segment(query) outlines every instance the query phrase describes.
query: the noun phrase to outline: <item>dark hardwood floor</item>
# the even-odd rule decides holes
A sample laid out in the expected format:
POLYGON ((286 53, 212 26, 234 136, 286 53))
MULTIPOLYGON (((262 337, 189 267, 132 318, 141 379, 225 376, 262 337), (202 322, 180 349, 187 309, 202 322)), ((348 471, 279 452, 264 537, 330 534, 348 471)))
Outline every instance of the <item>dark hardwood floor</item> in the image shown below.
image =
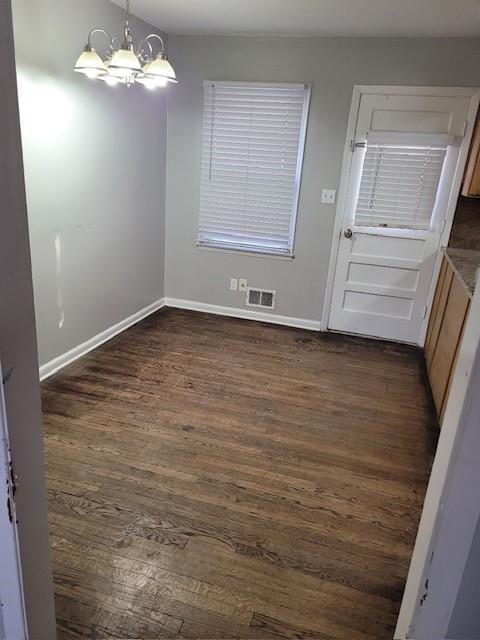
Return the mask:
POLYGON ((167 309, 137 325, 43 384, 47 473, 59 638, 315 638, 321 640, 388 640, 392 638, 436 441, 436 425, 421 352, 410 347, 167 309))

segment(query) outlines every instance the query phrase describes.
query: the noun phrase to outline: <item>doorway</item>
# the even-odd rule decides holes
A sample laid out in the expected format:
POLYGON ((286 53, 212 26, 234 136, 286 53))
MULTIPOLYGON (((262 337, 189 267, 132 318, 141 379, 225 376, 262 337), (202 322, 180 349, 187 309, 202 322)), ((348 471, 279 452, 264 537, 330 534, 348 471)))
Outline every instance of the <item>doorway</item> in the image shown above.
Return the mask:
POLYGON ((355 87, 349 129, 349 149, 342 176, 344 196, 339 202, 332 292, 328 328, 332 330, 422 345, 423 341, 440 249, 447 242, 470 139, 466 134, 468 121, 471 116, 474 89, 418 88, 408 87, 355 87))

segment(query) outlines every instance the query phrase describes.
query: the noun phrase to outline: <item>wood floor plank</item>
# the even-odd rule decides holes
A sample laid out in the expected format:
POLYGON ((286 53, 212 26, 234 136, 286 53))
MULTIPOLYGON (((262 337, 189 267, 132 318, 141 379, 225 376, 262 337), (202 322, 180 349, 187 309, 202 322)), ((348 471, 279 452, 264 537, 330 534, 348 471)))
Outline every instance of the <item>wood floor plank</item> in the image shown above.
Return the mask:
POLYGON ((316 640, 330 640, 333 636, 328 636, 321 632, 310 630, 312 629, 302 629, 281 621, 269 617, 261 614, 255 613, 252 620, 251 627, 272 633, 278 637, 291 639, 306 638, 312 638, 316 640))
POLYGON ((324 640, 391 640, 437 439, 437 427, 421 351, 412 347, 294 329, 176 310, 165 310, 138 324, 43 384, 46 464, 59 638, 304 638, 324 640))

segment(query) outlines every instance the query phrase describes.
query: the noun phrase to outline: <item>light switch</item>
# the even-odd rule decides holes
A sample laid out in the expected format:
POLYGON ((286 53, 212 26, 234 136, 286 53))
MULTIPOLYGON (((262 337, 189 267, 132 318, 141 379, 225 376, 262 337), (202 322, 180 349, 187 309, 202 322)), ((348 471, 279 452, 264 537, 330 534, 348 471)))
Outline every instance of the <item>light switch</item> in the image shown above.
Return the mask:
POLYGON ((336 190, 330 189, 322 189, 321 202, 324 204, 335 204, 336 196, 336 190))
POLYGON ((238 279, 236 278, 231 278, 230 281, 230 290, 233 291, 237 291, 238 289, 238 279))

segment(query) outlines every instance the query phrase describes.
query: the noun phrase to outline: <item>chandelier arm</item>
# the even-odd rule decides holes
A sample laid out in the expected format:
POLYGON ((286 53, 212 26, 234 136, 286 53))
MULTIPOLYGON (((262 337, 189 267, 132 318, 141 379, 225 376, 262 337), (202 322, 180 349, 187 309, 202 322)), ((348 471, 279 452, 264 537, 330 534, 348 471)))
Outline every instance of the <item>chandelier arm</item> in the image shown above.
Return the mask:
POLYGON ((153 49, 150 43, 150 39, 156 39, 160 41, 161 45, 161 54, 165 54, 165 43, 163 38, 159 34, 153 33, 147 36, 140 44, 137 53, 141 54, 144 49, 145 45, 149 45, 150 53, 153 57, 153 49))
POLYGON ((149 41, 145 39, 141 44, 139 48, 136 53, 140 57, 142 62, 145 61, 151 60, 153 57, 153 48, 149 41), (147 46, 149 50, 149 55, 145 55, 145 47, 147 46))
POLYGON ((91 50, 92 48, 92 38, 95 33, 102 33, 108 37, 110 45, 110 49, 112 50, 114 46, 114 38, 105 30, 101 28, 95 28, 90 31, 90 32, 88 36, 88 46, 91 50))

